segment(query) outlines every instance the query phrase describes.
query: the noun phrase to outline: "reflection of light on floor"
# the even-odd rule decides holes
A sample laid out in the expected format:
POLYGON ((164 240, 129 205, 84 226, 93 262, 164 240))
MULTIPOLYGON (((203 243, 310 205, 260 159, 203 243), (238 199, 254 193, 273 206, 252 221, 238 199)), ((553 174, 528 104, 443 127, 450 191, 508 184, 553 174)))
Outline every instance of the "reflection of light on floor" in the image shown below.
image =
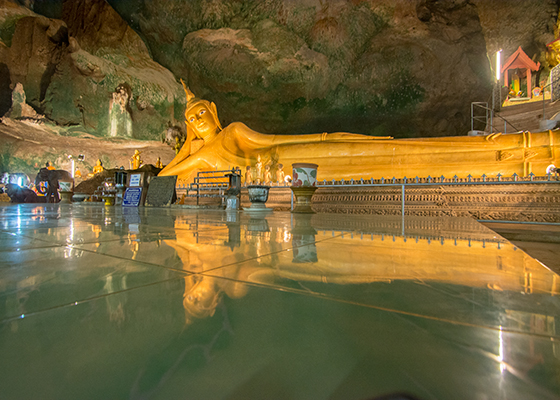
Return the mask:
POLYGON ((17 212, 16 225, 17 230, 18 228, 18 233, 21 233, 21 208, 19 207, 17 207, 17 212))
POLYGON ((506 370, 506 365, 504 361, 504 353, 503 332, 502 327, 500 324, 499 331, 499 355, 498 359, 500 363, 500 372, 502 373, 506 370))

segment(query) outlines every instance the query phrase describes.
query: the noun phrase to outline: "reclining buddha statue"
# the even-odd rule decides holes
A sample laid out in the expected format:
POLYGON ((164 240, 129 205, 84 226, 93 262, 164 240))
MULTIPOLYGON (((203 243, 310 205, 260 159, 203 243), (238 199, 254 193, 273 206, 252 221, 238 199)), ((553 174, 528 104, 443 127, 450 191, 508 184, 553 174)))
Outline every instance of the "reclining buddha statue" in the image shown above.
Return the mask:
POLYGON ((301 162, 318 164, 318 180, 374 178, 433 177, 479 177, 483 175, 494 176, 498 174, 526 176, 532 172, 538 175, 545 175, 546 166, 560 161, 560 134, 557 130, 534 133, 526 132, 507 134, 494 133, 484 136, 473 136, 401 139, 340 132, 334 133, 288 135, 259 133, 239 122, 234 122, 222 129, 215 104, 197 97, 183 84, 187 97, 186 117, 187 140, 174 159, 160 172, 159 176, 176 175, 181 183, 191 183, 198 171, 229 170, 239 166, 243 172, 247 167, 254 168, 259 157, 263 165, 269 166, 273 177, 281 164, 289 173, 292 164, 301 162))

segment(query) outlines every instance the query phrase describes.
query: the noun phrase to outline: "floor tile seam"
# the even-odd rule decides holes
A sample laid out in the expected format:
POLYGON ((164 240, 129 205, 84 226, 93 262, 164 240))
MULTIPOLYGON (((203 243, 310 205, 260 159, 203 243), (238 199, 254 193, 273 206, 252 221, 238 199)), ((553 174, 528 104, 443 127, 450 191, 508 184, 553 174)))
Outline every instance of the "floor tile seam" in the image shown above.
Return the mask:
POLYGON ((431 392, 428 388, 424 386, 411 375, 407 369, 403 368, 401 368, 401 374, 405 376, 409 381, 427 396, 426 399, 433 400, 441 400, 441 397, 436 396, 435 394, 431 392))
MULTIPOLYGON (((83 242, 76 243, 74 242, 69 243, 65 242, 66 244, 71 245, 89 245, 97 243, 109 243, 123 240, 124 239, 128 240, 128 236, 124 236, 120 237, 111 239, 95 240, 90 240, 83 242)), ((165 237, 161 238, 151 238, 149 239, 169 240, 169 238, 165 237)))
POLYGON ((462 296, 461 297, 461 293, 457 293, 447 292, 440 288, 436 288, 435 286, 431 285, 425 281, 417 278, 411 282, 421 286, 428 287, 429 289, 434 291, 445 296, 448 296, 454 299, 457 299, 465 301, 474 305, 482 307, 483 306, 482 304, 471 299, 466 298, 462 296))
POLYGON ((143 265, 162 268, 170 271, 177 272, 181 272, 187 274, 202 274, 207 272, 229 267, 242 263, 260 258, 261 257, 256 257, 216 267, 203 271, 197 271, 185 269, 174 268, 159 264, 152 263, 144 261, 134 260, 130 258, 122 257, 115 255, 97 252, 92 250, 86 249, 73 245, 67 245, 63 247, 69 247, 77 250, 84 251, 89 253, 98 255, 105 256, 116 259, 125 261, 129 261, 143 265))
POLYGON ((551 335, 519 331, 502 327, 502 328, 476 324, 461 321, 457 321, 449 319, 426 315, 400 310, 393 309, 386 307, 371 305, 337 298, 326 295, 321 297, 329 300, 342 302, 379 310, 387 312, 423 319, 425 319, 449 324, 475 328, 490 330, 503 333, 523 335, 532 337, 536 337, 549 340, 560 339, 560 335, 551 335))
POLYGON ((232 278, 212 275, 208 275, 207 271, 196 274, 208 276, 217 279, 221 279, 246 284, 251 286, 309 296, 317 298, 363 307, 374 309, 385 312, 441 322, 468 327, 484 329, 505 333, 523 335, 551 340, 560 339, 560 335, 550 335, 512 330, 511 329, 494 327, 447 319, 394 309, 342 299, 318 292, 301 290, 286 287, 274 286, 270 284, 246 281, 232 278))
POLYGON ((42 250, 46 249, 57 248, 66 247, 66 245, 56 244, 46 244, 46 243, 43 245, 33 246, 29 246, 15 247, 8 249, 0 249, 0 254, 5 253, 17 251, 18 247, 20 252, 34 250, 42 250))
POLYGON ((26 314, 22 314, 14 316, 7 317, 3 319, 0 319, 0 324, 33 316, 43 313, 55 310, 79 305, 104 298, 111 297, 109 296, 117 295, 152 286, 181 279, 184 277, 174 277, 167 279, 158 281, 138 286, 109 293, 107 293, 74 301, 69 303, 61 304, 43 309, 34 311, 26 314))
POLYGON ((219 266, 199 272, 192 271, 190 272, 203 274, 208 272, 215 271, 219 269, 226 268, 250 261, 254 261, 260 258, 269 257, 280 254, 289 252, 289 251, 314 244, 321 243, 329 240, 336 239, 339 235, 333 237, 319 241, 315 241, 295 246, 292 246, 284 249, 254 257, 242 260, 232 263, 219 266))
MULTIPOLYGON (((466 350, 475 352, 483 356, 491 359, 499 364, 503 363, 507 367, 508 371, 522 380, 523 380, 524 374, 516 369, 515 367, 503 359, 499 359, 499 355, 491 352, 480 347, 476 347, 475 345, 456 340, 451 340, 451 338, 447 336, 443 336, 439 333, 435 333, 424 330, 428 334, 435 336, 441 340, 446 342, 453 346, 466 350)), ((535 335, 525 332, 513 331, 505 329, 503 328, 496 328, 495 330, 501 333, 506 333, 512 335, 516 334, 519 335, 525 335, 538 336, 540 335, 535 335)), ((545 336, 543 339, 554 341, 555 336, 545 336)), ((539 388, 542 388, 534 382, 529 380, 529 383, 539 388)))
POLYGON ((134 260, 130 258, 122 257, 115 255, 108 254, 104 253, 100 253, 95 251, 78 247, 71 245, 67 245, 67 247, 77 250, 83 251, 100 256, 103 256, 124 261, 128 261, 136 264, 140 264, 145 266, 162 268, 174 272, 178 272, 186 274, 192 274, 197 272, 181 269, 169 267, 159 264, 144 261, 134 260))
POLYGON ((16 233, 15 235, 12 231, 12 233, 8 233, 13 237, 22 237, 26 239, 34 240, 45 243, 46 244, 66 245, 68 243, 64 242, 57 242, 31 236, 24 234, 16 233))
MULTIPOLYGON (((65 241, 64 242, 60 241, 49 240, 35 237, 36 236, 20 235, 28 239, 36 240, 51 244, 56 244, 64 246, 71 245, 87 245, 97 243, 108 243, 117 241, 121 241, 123 238, 127 238, 127 236, 118 237, 118 238, 99 240, 94 240, 94 239, 83 242, 78 243, 72 242, 69 243, 65 241)), ((161 238, 161 240, 167 240, 170 238, 161 238)), ((152 235, 151 233, 146 235, 152 235)))
MULTIPOLYGON (((293 249, 303 247, 313 243, 319 243, 317 242, 310 242, 310 243, 288 248, 274 252, 263 255, 242 260, 232 263, 223 265, 210 269, 203 271, 195 271, 187 269, 182 269, 174 268, 159 264, 151 263, 150 262, 133 260, 129 258, 103 253, 98 252, 80 247, 80 246, 92 243, 80 243, 79 245, 71 244, 64 246, 87 252, 94 254, 108 256, 116 259, 137 262, 146 265, 157 267, 176 272, 181 272, 190 274, 207 273, 205 272, 215 271, 222 268, 226 268, 243 263, 250 261, 253 261, 259 258, 266 257, 287 252, 293 249)), ((322 242, 336 238, 337 236, 320 241, 322 242)))
MULTIPOLYGON (((9 291, 0 292, 0 298, 12 295, 17 293, 18 292, 23 290, 25 288, 16 288, 9 291)), ((57 278, 54 276, 41 282, 41 285, 52 281, 57 278)))
POLYGON ((518 379, 523 382, 529 386, 534 390, 539 391, 541 396, 545 396, 549 399, 559 399, 550 390, 541 386, 537 383, 532 380, 529 376, 518 369, 508 362, 504 360, 500 360, 499 356, 487 350, 462 343, 455 342, 451 342, 445 338, 441 338, 454 345, 479 354, 493 361, 499 365, 503 364, 507 371, 518 379))

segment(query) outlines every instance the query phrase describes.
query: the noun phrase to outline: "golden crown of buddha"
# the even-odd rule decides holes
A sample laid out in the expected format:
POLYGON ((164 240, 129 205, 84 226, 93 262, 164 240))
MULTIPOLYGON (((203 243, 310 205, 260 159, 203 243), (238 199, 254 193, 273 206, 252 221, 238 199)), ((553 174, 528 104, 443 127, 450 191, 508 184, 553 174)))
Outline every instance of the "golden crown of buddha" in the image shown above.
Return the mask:
POLYGON ((216 105, 214 103, 207 100, 196 97, 194 93, 186 86, 185 82, 181 78, 181 82, 183 86, 186 96, 187 103, 185 111, 185 117, 190 109, 199 104, 202 104, 211 112, 220 131, 223 129, 220 122, 218 118, 216 105))

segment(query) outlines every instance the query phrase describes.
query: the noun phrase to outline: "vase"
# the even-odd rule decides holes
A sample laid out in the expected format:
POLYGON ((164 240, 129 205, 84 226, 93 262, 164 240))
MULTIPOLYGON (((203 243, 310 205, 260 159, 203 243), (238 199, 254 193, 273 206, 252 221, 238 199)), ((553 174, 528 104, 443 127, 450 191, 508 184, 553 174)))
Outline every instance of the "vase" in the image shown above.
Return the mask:
POLYGON ((317 188, 317 171, 318 165, 309 163, 296 163, 292 165, 292 184, 291 189, 295 197, 294 209, 292 209, 292 213, 314 213, 311 207, 313 194, 317 188))
POLYGON ((292 166, 292 187, 316 187, 317 181, 317 171, 318 165, 310 163, 294 163, 292 166))

